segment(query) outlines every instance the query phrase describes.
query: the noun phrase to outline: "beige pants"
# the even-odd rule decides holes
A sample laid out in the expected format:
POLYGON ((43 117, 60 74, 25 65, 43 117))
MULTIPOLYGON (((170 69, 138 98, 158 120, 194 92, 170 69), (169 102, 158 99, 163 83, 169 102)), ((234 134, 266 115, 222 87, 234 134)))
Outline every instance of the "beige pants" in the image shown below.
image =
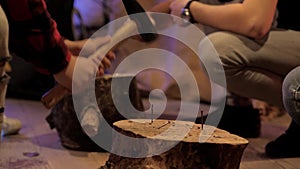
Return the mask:
MULTIPOLYGON (((283 107, 282 96, 282 82, 287 73, 294 68, 300 65, 300 31, 284 30, 272 30, 265 39, 258 41, 253 39, 227 32, 219 32, 213 33, 208 36, 210 41, 212 42, 220 57, 225 71, 227 83, 227 87, 229 91, 245 97, 258 99, 283 107)), ((213 60, 208 56, 204 56, 206 62, 212 63, 217 62, 213 60)))

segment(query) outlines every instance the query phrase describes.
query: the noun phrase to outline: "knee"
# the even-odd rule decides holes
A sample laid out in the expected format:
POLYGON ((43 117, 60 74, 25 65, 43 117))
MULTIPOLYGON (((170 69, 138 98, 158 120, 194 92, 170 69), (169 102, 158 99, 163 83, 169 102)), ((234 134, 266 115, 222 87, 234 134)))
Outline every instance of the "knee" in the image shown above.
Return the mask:
POLYGON ((0 24, 1 22, 0 31, 0 58, 4 56, 8 56, 8 33, 9 35, 8 26, 8 22, 6 16, 1 7, 0 5, 0 24))
POLYGON ((294 120, 300 124, 300 66, 298 66, 298 67, 292 70, 292 71, 288 73, 283 82, 282 92, 283 96, 283 102, 285 107, 287 111, 294 120))
POLYGON ((296 67, 298 68, 295 68, 287 74, 283 82, 282 92, 285 99, 291 99, 300 102, 300 66, 296 67))
POLYGON ((8 22, 5 14, 1 6, 0 7, 0 21, 1 25, 0 30, 0 38, 3 39, 8 36, 8 22))
POLYGON ((240 39, 238 35, 227 32, 217 32, 209 35, 208 38, 214 47, 218 55, 222 65, 226 74, 226 76, 232 76, 237 72, 243 68, 246 63, 244 62, 246 61, 244 52, 243 51, 243 44, 240 39))
POLYGON ((208 38, 218 53, 221 55, 227 51, 232 50, 232 45, 230 45, 235 39, 234 35, 231 34, 227 32, 223 32, 219 31, 208 35, 208 38))

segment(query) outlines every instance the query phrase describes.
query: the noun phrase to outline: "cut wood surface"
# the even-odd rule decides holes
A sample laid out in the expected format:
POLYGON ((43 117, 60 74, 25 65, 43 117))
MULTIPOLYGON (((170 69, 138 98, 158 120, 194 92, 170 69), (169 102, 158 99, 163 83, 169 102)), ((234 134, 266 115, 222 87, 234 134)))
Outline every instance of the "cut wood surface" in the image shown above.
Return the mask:
POLYGON ((128 141, 123 139, 121 135, 116 135, 113 139, 113 144, 112 151, 106 164, 102 169, 124 169, 128 168, 135 169, 141 168, 154 169, 168 169, 172 168, 181 169, 192 169, 196 168, 201 169, 205 169, 209 168, 214 169, 239 169, 241 158, 244 151, 248 144, 248 140, 232 134, 226 131, 210 126, 204 125, 202 131, 202 125, 184 121, 159 120, 155 120, 152 122, 149 120, 140 119, 138 120, 123 120, 114 123, 114 128, 120 133, 130 137, 139 138, 149 138, 137 143, 128 141), (155 150, 164 149, 163 145, 167 145, 170 142, 176 142, 173 147, 160 154, 149 156, 155 150), (121 154, 116 155, 116 152, 130 151, 131 148, 133 152, 128 152, 125 157, 121 154), (201 141, 201 132, 206 139, 201 141), (140 157, 147 153, 149 154, 140 159, 140 157))
POLYGON ((202 125, 187 121, 179 121, 159 119, 153 120, 152 124, 150 119, 135 119, 133 120, 122 120, 114 123, 114 127, 119 131, 125 132, 129 132, 135 135, 146 138, 151 137, 155 137, 155 139, 161 139, 169 141, 175 141, 192 142, 199 143, 200 134, 204 134, 206 136, 211 133, 208 131, 214 130, 205 142, 208 143, 214 143, 238 145, 241 144, 248 144, 248 140, 244 138, 228 133, 230 132, 213 127, 214 126, 203 125, 204 130, 202 130, 202 125), (186 135, 186 136, 181 139, 182 135, 186 135), (189 130, 189 132, 185 134, 186 133, 182 133, 189 130), (168 129, 168 133, 166 132, 168 129))

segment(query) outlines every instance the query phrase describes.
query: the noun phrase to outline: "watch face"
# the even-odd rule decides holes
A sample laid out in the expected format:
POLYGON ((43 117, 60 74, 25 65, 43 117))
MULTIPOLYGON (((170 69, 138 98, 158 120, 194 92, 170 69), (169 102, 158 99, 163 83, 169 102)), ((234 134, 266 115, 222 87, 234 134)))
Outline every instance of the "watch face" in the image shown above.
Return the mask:
POLYGON ((190 11, 186 8, 185 7, 182 11, 181 18, 182 18, 184 23, 181 24, 185 25, 190 23, 191 16, 190 15, 190 11))

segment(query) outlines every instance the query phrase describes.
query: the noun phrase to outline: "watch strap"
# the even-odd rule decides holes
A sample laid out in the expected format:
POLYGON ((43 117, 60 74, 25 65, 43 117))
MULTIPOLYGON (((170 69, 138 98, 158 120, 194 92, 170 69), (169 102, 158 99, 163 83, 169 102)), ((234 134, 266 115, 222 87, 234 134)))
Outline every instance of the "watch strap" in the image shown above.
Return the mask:
POLYGON ((190 7, 190 6, 193 1, 197 1, 195 0, 189 0, 191 1, 187 2, 186 6, 183 8, 186 9, 189 11, 190 18, 190 22, 192 23, 196 23, 196 22, 191 12, 190 7))

